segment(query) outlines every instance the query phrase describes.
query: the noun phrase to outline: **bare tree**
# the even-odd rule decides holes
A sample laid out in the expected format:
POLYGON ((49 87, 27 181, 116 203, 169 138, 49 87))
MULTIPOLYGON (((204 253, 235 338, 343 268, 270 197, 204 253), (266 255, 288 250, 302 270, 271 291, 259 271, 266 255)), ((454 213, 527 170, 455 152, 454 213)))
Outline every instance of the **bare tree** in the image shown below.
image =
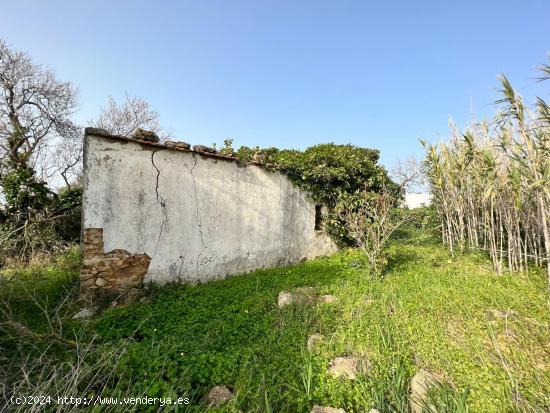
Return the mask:
MULTIPOLYGON (((104 129, 114 135, 129 136, 138 128, 146 129, 161 135, 161 128, 159 122, 159 115, 156 111, 152 110, 149 103, 144 100, 134 97, 126 95, 125 100, 119 104, 110 96, 106 107, 101 107, 101 112, 98 118, 89 122, 89 124, 95 127, 104 129)), ((66 187, 70 189, 74 182, 78 182, 81 177, 82 171, 82 145, 81 141, 83 132, 81 128, 76 128, 67 137, 64 142, 56 146, 55 151, 55 162, 53 166, 53 170, 55 174, 59 174, 65 183, 66 187)))
POLYGON ((82 175, 82 157, 83 149, 82 140, 83 132, 82 128, 75 128, 71 134, 62 142, 56 147, 55 152, 56 161, 55 164, 55 171, 60 175, 68 189, 70 189, 74 183, 78 183, 82 175))
POLYGON ((423 187, 427 183, 423 166, 421 161, 420 161, 415 157, 410 157, 403 160, 399 159, 396 161, 391 171, 391 176, 394 181, 397 182, 404 191, 409 192, 423 187))
POLYGON ((100 115, 96 120, 90 121, 90 124, 95 127, 104 129, 113 135, 130 136, 138 127, 158 134, 161 130, 158 112, 152 110, 148 102, 139 98, 126 95, 125 100, 120 104, 115 101, 113 97, 109 97, 108 105, 102 108, 100 115))
POLYGON ((9 48, 4 41, 0 39, 0 183, 5 173, 14 170, 32 168, 39 159, 48 149, 50 143, 57 139, 61 141, 74 132, 75 126, 71 120, 72 115, 77 103, 77 92, 74 86, 69 82, 61 82, 57 80, 53 72, 33 63, 30 57, 25 53, 9 48))
POLYGON ((385 250, 393 233, 410 218, 408 215, 398 212, 397 208, 401 196, 418 182, 422 173, 420 163, 413 159, 399 161, 392 172, 393 178, 397 183, 393 188, 385 184, 378 193, 366 190, 360 191, 337 205, 336 211, 346 225, 349 235, 364 253, 369 263, 372 274, 376 276, 382 276, 387 263, 387 258, 385 250))
POLYGON ((382 275, 388 259, 384 253, 384 250, 391 236, 395 231, 404 221, 403 215, 398 217, 392 213, 396 205, 396 197, 388 189, 384 188, 378 193, 364 191, 359 194, 355 201, 343 205, 340 213, 348 229, 350 235, 357 245, 364 253, 369 263, 373 275, 378 276, 382 275))
POLYGON ((78 163, 73 158, 57 156, 63 148, 72 148, 71 153, 79 153, 81 145, 81 134, 71 118, 77 104, 77 90, 71 83, 58 81, 53 72, 37 64, 25 53, 11 48, 0 38, 0 184, 2 196, 1 216, 0 257, 3 261, 6 257, 29 258, 37 251, 52 251, 64 243, 52 237, 53 227, 67 216, 54 202, 57 196, 49 187, 45 180, 62 171, 68 179, 69 170, 78 163))

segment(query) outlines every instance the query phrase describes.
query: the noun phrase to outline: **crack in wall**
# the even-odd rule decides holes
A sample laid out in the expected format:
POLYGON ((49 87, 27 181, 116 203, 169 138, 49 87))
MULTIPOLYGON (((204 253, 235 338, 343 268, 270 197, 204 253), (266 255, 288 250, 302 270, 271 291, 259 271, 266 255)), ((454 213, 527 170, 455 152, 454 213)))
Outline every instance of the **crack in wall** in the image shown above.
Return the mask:
POLYGON ((157 254, 160 243, 161 237, 168 220, 166 209, 166 204, 165 200, 161 195, 159 191, 160 170, 157 166, 154 161, 154 156, 157 150, 153 150, 151 154, 151 162, 156 171, 156 184, 155 188, 156 196, 157 201, 161 207, 161 212, 163 216, 163 221, 162 221, 153 257, 157 254))
POLYGON ((193 172, 197 164, 197 159, 195 154, 193 153, 194 163, 190 171, 191 176, 193 181, 194 192, 195 204, 195 219, 198 227, 199 235, 202 247, 201 251, 199 251, 195 265, 196 269, 196 273, 197 277, 199 273, 199 266, 200 260, 202 256, 202 252, 206 247, 204 241, 202 229, 202 223, 200 219, 197 192, 197 186, 196 179, 193 172))
MULTIPOLYGON (((199 152, 174 151, 161 147, 145 147, 140 143, 128 142, 126 149, 110 139, 92 136, 87 138, 88 146, 86 180, 83 226, 94 228, 106 227, 108 248, 122 247, 131 252, 146 252, 154 261, 147 273, 147 281, 163 283, 177 280, 192 282, 219 278, 253 269, 277 265, 281 262, 296 262, 300 257, 332 252, 332 245, 317 236, 313 230, 313 209, 302 195, 292 197, 295 191, 302 194, 277 172, 265 172, 256 166, 215 161, 199 152), (107 169, 103 151, 106 147, 111 158, 107 169), (300 256, 292 248, 304 250, 300 256), (173 217, 168 217, 168 206, 173 217), (162 152, 158 157, 153 151, 162 152), (306 221, 312 226, 303 226, 306 221)), ((104 278, 100 272, 96 278, 104 278)), ((89 283, 95 285, 95 279, 89 283)))

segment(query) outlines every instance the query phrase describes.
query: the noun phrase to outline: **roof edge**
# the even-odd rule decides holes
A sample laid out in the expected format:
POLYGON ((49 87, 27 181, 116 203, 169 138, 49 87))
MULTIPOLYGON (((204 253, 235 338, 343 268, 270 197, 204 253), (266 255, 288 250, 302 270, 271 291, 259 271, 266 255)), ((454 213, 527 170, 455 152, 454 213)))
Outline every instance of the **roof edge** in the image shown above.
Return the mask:
POLYGON ((219 159, 246 165, 254 165, 274 172, 275 169, 264 164, 252 160, 250 161, 245 161, 230 155, 225 155, 218 153, 199 151, 180 147, 168 146, 161 142, 153 142, 136 139, 126 136, 110 134, 106 129, 91 127, 84 128, 85 136, 91 135, 123 141, 136 143, 141 145, 179 152, 183 152, 195 154, 210 158, 219 159))

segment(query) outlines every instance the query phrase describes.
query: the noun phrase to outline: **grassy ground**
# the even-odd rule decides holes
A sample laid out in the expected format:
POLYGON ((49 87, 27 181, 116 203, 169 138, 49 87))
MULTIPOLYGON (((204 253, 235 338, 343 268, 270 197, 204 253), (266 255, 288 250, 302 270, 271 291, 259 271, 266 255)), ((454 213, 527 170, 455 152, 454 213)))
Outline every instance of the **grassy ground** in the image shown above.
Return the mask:
MULTIPOLYGON (((445 377, 455 389, 450 392, 454 399, 466 394, 470 412, 550 411, 550 300, 542 274, 535 271, 528 275, 495 275, 488 260, 481 255, 467 254, 454 258, 427 232, 401 233, 391 246, 389 270, 383 280, 370 278, 365 263, 356 251, 347 251, 292 267, 264 270, 198 286, 170 285, 150 291, 151 303, 109 310, 91 322, 83 324, 65 319, 58 344, 44 350, 51 359, 69 359, 79 352, 62 340, 87 340, 96 335, 90 355, 111 354, 117 349, 116 365, 109 367, 109 377, 86 391, 93 394, 103 387, 105 395, 191 397, 192 403, 178 411, 203 411, 205 407, 201 399, 212 385, 223 384, 234 390, 236 398, 217 412, 309 412, 314 404, 345 408, 347 412, 363 412, 375 406, 382 412, 408 412, 407 390, 411 377, 422 367, 445 377), (336 303, 313 306, 296 305, 281 309, 276 306, 279 291, 312 285, 320 294, 334 294, 338 299, 336 303), (369 373, 354 381, 334 378, 327 374, 329 359, 344 355, 367 357, 372 367, 369 373), (325 337, 316 353, 306 351, 307 337, 318 332, 325 337)), ((12 291, 13 318, 45 335, 51 330, 42 311, 31 301, 21 306, 22 294, 12 291)), ((8 338, 0 341, 0 345, 15 355, 27 352, 25 345, 8 338)), ((69 268, 53 278, 70 287, 75 271, 69 268)), ((45 287, 52 297, 45 307, 52 308, 61 295, 45 287)))

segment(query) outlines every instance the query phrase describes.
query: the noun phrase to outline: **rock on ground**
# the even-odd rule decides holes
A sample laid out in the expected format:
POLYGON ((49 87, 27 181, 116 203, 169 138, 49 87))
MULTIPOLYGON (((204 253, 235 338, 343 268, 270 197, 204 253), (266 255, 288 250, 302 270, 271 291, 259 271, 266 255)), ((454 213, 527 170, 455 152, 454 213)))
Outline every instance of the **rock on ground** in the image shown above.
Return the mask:
POLYGON ((96 285, 100 287, 103 287, 107 285, 109 283, 106 280, 100 277, 96 279, 95 284, 96 285))
POLYGON ((491 318, 516 318, 517 316, 517 312, 513 310, 509 309, 504 311, 496 309, 490 309, 487 311, 487 315, 491 318))
POLYGON ((429 388, 442 383, 442 379, 438 376, 424 369, 420 369, 412 378, 410 386, 410 404, 412 413, 421 413, 423 410, 423 406, 426 400, 429 388))
POLYGON ((337 408, 321 406, 315 405, 311 411, 310 413, 346 413, 346 411, 345 410, 341 408, 337 408))
POLYGON ((149 304, 151 303, 151 299, 149 297, 146 296, 142 297, 139 301, 140 303, 145 304, 149 304))
POLYGON ((231 400, 234 396, 232 392, 225 386, 221 385, 222 386, 216 386, 212 388, 206 396, 205 399, 210 407, 217 407, 231 400))
POLYGON ((365 372, 369 367, 368 362, 362 358, 354 357, 336 357, 330 361, 329 369, 329 373, 335 377, 343 377, 352 380, 356 379, 357 375, 365 372))
POLYGON ((307 349, 312 352, 314 352, 318 350, 321 342, 323 341, 323 337, 321 334, 315 333, 308 337, 307 344, 307 349))
POLYGON ((112 301, 110 305, 111 308, 119 307, 123 307, 128 305, 134 302, 139 301, 141 302, 142 299, 148 297, 144 297, 144 293, 143 289, 139 288, 131 288, 125 293, 118 296, 116 300, 112 301))
POLYGON ((336 301, 336 297, 332 295, 320 295, 316 294, 313 287, 299 287, 295 289, 295 292, 281 291, 278 296, 278 304, 279 308, 281 308, 291 304, 298 303, 305 303, 311 305, 322 303, 332 303, 336 301))
POLYGON ((299 287, 295 289, 295 290, 297 294, 310 295, 316 294, 315 293, 315 289, 312 287, 299 287))
POLYGON ((96 307, 88 307, 82 309, 78 312, 71 318, 76 319, 85 319, 89 318, 93 316, 98 312, 98 308, 96 307))
POLYGON ((278 296, 278 308, 282 308, 295 302, 295 294, 285 291, 281 291, 278 296))
POLYGON ((332 303, 336 301, 336 297, 332 295, 323 295, 319 297, 318 298, 318 302, 323 303, 332 303))

